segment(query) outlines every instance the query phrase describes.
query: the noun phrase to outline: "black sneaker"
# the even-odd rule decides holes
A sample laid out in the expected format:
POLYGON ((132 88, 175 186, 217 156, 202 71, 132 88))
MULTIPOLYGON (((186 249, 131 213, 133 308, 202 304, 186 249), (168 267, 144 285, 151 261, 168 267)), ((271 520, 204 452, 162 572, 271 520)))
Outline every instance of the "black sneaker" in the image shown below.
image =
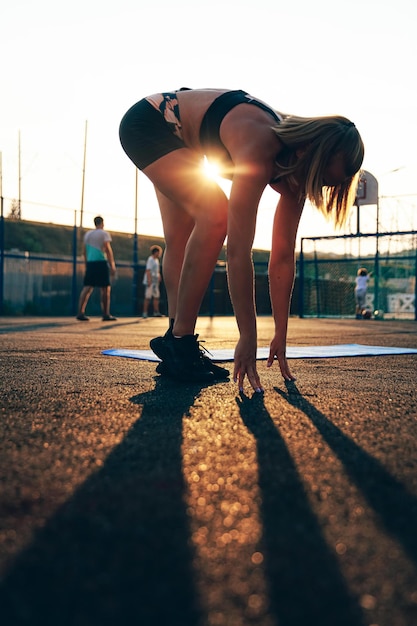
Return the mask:
POLYGON ((205 362, 202 357, 197 339, 199 335, 186 335, 180 338, 174 338, 171 333, 167 333, 165 337, 158 337, 150 341, 151 349, 163 360, 163 373, 177 380, 184 382, 204 382, 208 383, 214 381, 214 375, 207 367, 205 362))
POLYGON ((150 346, 153 352, 163 361, 169 354, 169 350, 166 345, 168 341, 172 341, 173 337, 171 328, 170 327, 164 336, 160 336, 155 338, 150 341, 150 346))
MULTIPOLYGON (((169 348, 166 344, 174 340, 172 333, 172 329, 169 329, 163 337, 158 337, 150 341, 150 344, 152 349, 162 361, 156 368, 156 372, 163 375, 169 375, 169 369, 164 362, 166 358, 169 358, 169 348)), ((212 362, 211 359, 206 356, 200 346, 200 342, 197 341, 199 335, 195 335, 195 341, 197 344, 199 352, 199 360, 203 363, 205 368, 213 374, 213 380, 225 380, 229 378, 230 374, 229 370, 219 366, 212 362)))
POLYGON ((229 378, 230 374, 229 370, 226 369, 215 364, 206 354, 210 354, 208 350, 202 346, 200 341, 199 343, 199 347, 201 358, 205 364, 208 369, 212 372, 216 380, 225 380, 229 378))
POLYGON ((226 380, 230 377, 230 373, 227 369, 217 365, 208 357, 202 353, 202 358, 208 368, 213 374, 214 378, 217 380, 226 380))

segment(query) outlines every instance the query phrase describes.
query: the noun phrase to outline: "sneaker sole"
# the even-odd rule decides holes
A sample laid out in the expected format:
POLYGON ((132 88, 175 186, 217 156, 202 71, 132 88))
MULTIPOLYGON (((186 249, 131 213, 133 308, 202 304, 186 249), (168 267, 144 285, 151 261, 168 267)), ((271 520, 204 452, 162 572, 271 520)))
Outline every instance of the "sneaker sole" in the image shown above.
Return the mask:
POLYGON ((160 375, 168 377, 178 382, 189 383, 208 383, 213 382, 216 380, 212 372, 207 370, 208 371, 194 372, 185 374, 180 371, 177 367, 172 366, 166 361, 162 361, 164 362, 159 363, 156 370, 160 375))
MULTIPOLYGON (((212 373, 212 377, 209 377, 210 380, 225 381, 230 377, 230 372, 223 368, 217 366, 208 359, 206 360, 208 372, 212 373)), ((156 366, 156 371, 158 374, 173 377, 171 373, 169 368, 163 360, 156 366)))

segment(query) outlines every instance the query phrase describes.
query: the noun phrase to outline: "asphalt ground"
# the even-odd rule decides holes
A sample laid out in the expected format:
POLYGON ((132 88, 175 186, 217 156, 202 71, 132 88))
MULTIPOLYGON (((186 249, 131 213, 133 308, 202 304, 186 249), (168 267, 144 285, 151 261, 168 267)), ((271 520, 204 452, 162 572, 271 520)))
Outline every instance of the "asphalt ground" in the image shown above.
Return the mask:
MULTIPOLYGON (((126 318, 104 324, 99 317, 84 323, 68 318, 0 318, 1 411, 0 486, 0 622, 2 626, 253 626, 415 626, 417 622, 417 355, 290 360, 297 382, 284 384, 277 367, 267 369, 265 360, 259 364, 265 394, 240 394, 232 381, 205 387, 178 384, 156 375, 154 363, 101 355, 108 348, 148 348, 149 339, 165 332, 167 320, 126 318)), ((317 345, 351 343, 417 348, 417 322, 289 319, 289 345, 317 345)), ((208 348, 233 348, 238 334, 234 318, 199 318, 197 330, 208 348)), ((259 318, 259 346, 267 346, 273 330, 271 318, 259 318)))

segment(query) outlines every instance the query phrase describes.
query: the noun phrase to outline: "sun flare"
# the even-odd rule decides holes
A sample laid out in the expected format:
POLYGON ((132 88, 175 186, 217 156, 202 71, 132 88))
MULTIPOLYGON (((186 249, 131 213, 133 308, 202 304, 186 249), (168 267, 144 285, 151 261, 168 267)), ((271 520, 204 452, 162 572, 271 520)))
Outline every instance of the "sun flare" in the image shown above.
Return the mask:
POLYGON ((204 157, 203 166, 204 175, 208 178, 214 180, 219 178, 220 174, 220 169, 217 164, 212 162, 208 161, 207 157, 204 157))

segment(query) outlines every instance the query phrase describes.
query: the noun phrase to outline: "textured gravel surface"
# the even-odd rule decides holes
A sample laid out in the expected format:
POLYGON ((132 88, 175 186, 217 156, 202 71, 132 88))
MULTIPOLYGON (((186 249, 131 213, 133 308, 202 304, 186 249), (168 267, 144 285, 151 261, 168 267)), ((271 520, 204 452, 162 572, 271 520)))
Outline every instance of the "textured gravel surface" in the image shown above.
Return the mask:
MULTIPOLYGON (((276 366, 268 370, 264 361, 258 364, 266 393, 241 395, 232 381, 208 387, 181 385, 155 375, 155 363, 103 356, 100 351, 110 348, 148 348, 149 339, 166 331, 166 319, 126 319, 104 323, 98 317, 85 324, 69 318, 0 318, 0 622, 2 626, 251 626, 412 626, 417 625, 417 355, 291 360, 297 383, 285 385, 276 366)), ((354 343, 417 348, 417 323, 412 321, 292 320, 289 326, 290 346, 354 343)), ((197 328, 207 348, 233 348, 238 333, 233 318, 200 319, 197 328)), ((274 328, 269 318, 259 318, 259 346, 267 346, 274 328)))

